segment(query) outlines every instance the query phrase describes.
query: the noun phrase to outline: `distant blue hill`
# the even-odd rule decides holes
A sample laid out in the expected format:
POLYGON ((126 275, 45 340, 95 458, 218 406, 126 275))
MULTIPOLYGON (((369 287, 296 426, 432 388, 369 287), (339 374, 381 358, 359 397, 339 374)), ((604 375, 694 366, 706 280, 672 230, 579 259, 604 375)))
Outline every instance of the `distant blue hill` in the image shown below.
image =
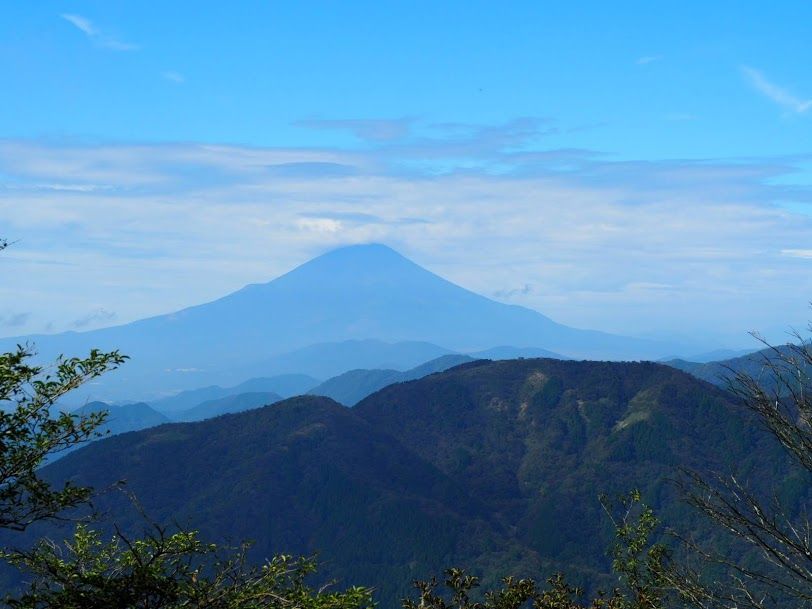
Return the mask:
MULTIPOLYGON (((44 361, 63 353, 73 355, 85 353, 91 348, 118 349, 132 357, 119 371, 101 378, 93 394, 108 399, 143 399, 150 394, 187 389, 207 384, 234 384, 258 373, 249 367, 265 361, 270 365, 277 356, 320 343, 373 339, 388 342, 426 342, 457 352, 474 352, 500 345, 543 348, 574 358, 615 359, 654 359, 682 350, 674 345, 566 327, 531 309, 500 303, 460 287, 424 269, 384 245, 373 244, 346 247, 329 252, 268 283, 253 284, 209 303, 119 326, 91 331, 1 339, 0 350, 10 350, 17 342, 34 341, 44 361)), ((267 376, 283 372, 265 367, 260 375, 267 376)))
POLYGON ((355 368, 392 368, 398 370, 405 370, 443 355, 450 354, 450 350, 428 342, 408 341, 392 342, 370 339, 365 340, 352 340, 316 344, 290 352, 277 355, 243 366, 232 372, 251 375, 260 374, 269 370, 279 373, 288 373, 296 371, 319 378, 327 378, 355 368))
POLYGON ((106 420, 99 426, 98 431, 103 434, 116 434, 140 430, 170 422, 169 418, 158 412, 145 403, 133 403, 122 405, 113 405, 102 402, 91 402, 71 412, 76 415, 85 416, 97 412, 104 411, 108 413, 106 420))
POLYGON ((501 346, 470 353, 468 354, 475 359, 488 359, 495 360, 518 359, 522 358, 526 359, 541 358, 566 359, 571 359, 555 352, 544 349, 532 347, 526 347, 522 348, 507 346, 501 346))
POLYGON ((218 416, 245 411, 275 403, 283 399, 280 395, 270 392, 248 392, 207 401, 196 406, 173 414, 173 420, 183 422, 200 421, 218 416))
POLYGON ((252 378, 232 387, 223 387, 215 385, 184 391, 168 397, 152 401, 151 406, 160 412, 169 414, 174 419, 173 413, 187 411, 204 403, 248 393, 272 393, 284 398, 305 393, 320 382, 316 379, 305 374, 288 374, 271 377, 252 378))

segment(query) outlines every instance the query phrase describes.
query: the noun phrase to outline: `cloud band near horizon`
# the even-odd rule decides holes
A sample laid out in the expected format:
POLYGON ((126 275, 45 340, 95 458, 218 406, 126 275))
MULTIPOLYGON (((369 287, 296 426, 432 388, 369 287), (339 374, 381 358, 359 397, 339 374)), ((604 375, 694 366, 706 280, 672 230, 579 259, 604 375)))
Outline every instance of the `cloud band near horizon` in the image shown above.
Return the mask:
POLYGON ((21 140, 0 141, 0 221, 7 236, 20 241, 3 255, 2 315, 24 321, 13 333, 67 329, 79 319, 108 324, 93 311, 116 311, 116 320, 127 321, 210 300, 248 283, 267 281, 319 253, 345 244, 374 241, 387 243, 429 269, 485 295, 534 308, 566 324, 629 334, 692 337, 714 344, 746 345, 746 331, 774 332, 805 321, 812 288, 808 242, 812 227, 810 188, 791 181, 808 158, 714 160, 614 161, 584 150, 545 150, 537 145, 552 126, 548 121, 526 119, 501 125, 422 129, 407 121, 321 125, 358 131, 367 140, 364 149, 290 149, 188 144, 125 144, 89 145, 21 140))

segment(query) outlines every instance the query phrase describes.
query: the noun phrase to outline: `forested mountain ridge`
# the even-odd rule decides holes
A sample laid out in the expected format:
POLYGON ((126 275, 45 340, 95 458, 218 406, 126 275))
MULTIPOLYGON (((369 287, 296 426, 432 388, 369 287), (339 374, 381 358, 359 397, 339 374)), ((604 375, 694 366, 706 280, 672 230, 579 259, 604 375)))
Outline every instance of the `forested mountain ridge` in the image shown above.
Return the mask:
POLYGON ((252 378, 237 385, 229 387, 224 387, 212 385, 184 391, 151 402, 152 407, 172 417, 172 413, 186 410, 195 407, 204 402, 251 392, 273 392, 284 398, 291 397, 305 393, 320 382, 316 379, 305 374, 287 374, 277 376, 252 378))
MULTIPOLYGON (((671 527, 710 536, 714 533, 695 513, 679 502, 669 481, 682 466, 704 471, 733 469, 744 476, 765 480, 788 476, 787 460, 772 438, 751 422, 726 392, 665 365, 649 363, 582 362, 538 359, 472 362, 416 380, 389 386, 348 409, 324 397, 298 397, 268 407, 191 424, 175 424, 110 438, 73 453, 43 471, 53 481, 69 480, 103 489, 122 478, 155 520, 180 522, 218 540, 255 539, 255 557, 279 552, 308 553, 319 550, 326 574, 344 582, 375 586, 384 605, 392 608, 414 578, 429 576, 452 564, 470 566, 492 580, 507 573, 545 576, 560 568, 581 584, 607 583, 609 563, 604 550, 613 537, 596 498, 600 492, 617 493, 638 487, 671 527)), ((114 495, 106 494, 99 503, 130 527, 136 522, 114 495)), ((787 477, 790 496, 799 488, 787 477)))

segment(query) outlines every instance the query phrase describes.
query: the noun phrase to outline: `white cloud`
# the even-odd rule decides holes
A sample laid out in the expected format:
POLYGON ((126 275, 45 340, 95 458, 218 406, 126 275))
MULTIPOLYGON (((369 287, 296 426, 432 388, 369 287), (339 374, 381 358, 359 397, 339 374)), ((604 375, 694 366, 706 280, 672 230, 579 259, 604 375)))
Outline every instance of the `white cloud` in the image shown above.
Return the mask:
POLYGON ((785 249, 781 250, 781 255, 797 258, 805 258, 812 259, 812 249, 785 249))
POLYGON ((744 65, 741 69, 743 74, 753 87, 765 96, 786 110, 799 114, 805 114, 812 106, 812 99, 803 99, 799 98, 784 88, 768 80, 762 72, 744 65))
POLYGON ((117 51, 129 51, 138 50, 140 46, 130 43, 124 42, 101 31, 93 24, 91 20, 80 15, 64 13, 60 15, 63 19, 78 29, 97 45, 104 48, 117 51))
POLYGON ((61 17, 73 25, 88 36, 93 37, 99 34, 90 21, 82 16, 71 14, 62 14, 61 17))
POLYGON ((296 221, 296 224, 300 229, 320 233, 338 233, 342 228, 342 223, 338 220, 327 218, 302 218, 296 221))
MULTIPOLYGON (((98 306, 115 313, 122 322, 210 300, 246 284, 267 281, 319 253, 344 244, 374 241, 386 242, 431 270, 483 294, 504 290, 503 296, 573 325, 631 333, 659 331, 744 336, 746 331, 803 323, 812 290, 812 275, 797 268, 811 254, 812 218, 775 205, 790 190, 794 200, 812 199, 800 186, 786 186, 794 167, 786 160, 619 162, 599 160, 585 151, 512 152, 509 136, 500 150, 489 132, 487 145, 470 147, 478 156, 463 160, 464 172, 442 156, 422 155, 418 147, 383 147, 366 153, 337 150, 253 148, 199 145, 50 145, 33 141, 0 140, 0 171, 18 187, 0 189, 0 227, 19 243, 3 253, 3 264, 15 281, 0 285, 0 297, 29 312, 27 331, 40 329, 46 319, 62 330, 98 306), (444 170, 405 171, 414 158, 433 158, 444 170), (74 184, 106 184, 106 189, 70 188, 74 184), (30 184, 60 184, 60 190, 25 187, 30 184), (351 167, 354 172, 321 171, 332 166, 351 167)), ((431 155, 438 155, 438 144, 430 142, 431 155)), ((454 144, 448 155, 463 149, 454 144)))

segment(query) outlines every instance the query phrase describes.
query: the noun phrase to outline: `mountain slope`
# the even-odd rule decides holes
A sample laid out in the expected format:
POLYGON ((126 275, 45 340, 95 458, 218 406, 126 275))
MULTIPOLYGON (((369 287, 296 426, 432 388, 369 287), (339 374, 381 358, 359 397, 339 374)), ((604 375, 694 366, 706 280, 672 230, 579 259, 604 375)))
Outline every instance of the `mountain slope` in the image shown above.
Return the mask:
POLYGON ((401 382, 403 373, 397 370, 385 369, 355 369, 329 379, 307 392, 312 395, 328 397, 345 406, 352 406, 365 397, 393 383, 401 382))
MULTIPOLYGON (((142 397, 136 392, 180 390, 211 383, 238 382, 257 373, 246 373, 244 367, 274 356, 319 343, 351 340, 414 341, 435 343, 453 351, 469 352, 506 344, 522 347, 540 347, 576 357, 609 358, 654 358, 678 351, 674 346, 563 326, 530 309, 496 302, 453 284, 411 262, 382 244, 345 247, 321 256, 268 283, 250 285, 212 302, 120 326, 81 333, 71 332, 48 336, 18 337, 0 340, 0 348, 6 350, 22 340, 35 342, 43 360, 51 360, 61 353, 81 354, 92 348, 119 349, 133 358, 125 366, 102 379, 96 393, 121 398, 142 397)), ((263 377, 276 372, 261 370, 263 377)))
MULTIPOLYGON (((390 602, 405 594, 413 578, 425 576, 466 555, 488 556, 491 547, 509 547, 480 504, 473 500, 461 486, 344 407, 321 397, 296 397, 268 407, 191 424, 176 424, 105 440, 70 455, 47 468, 46 475, 53 480, 71 479, 103 489, 118 480, 127 480, 127 490, 136 494, 151 518, 161 522, 179 522, 200 528, 205 537, 223 540, 254 539, 251 557, 259 560, 281 551, 309 554, 318 550, 324 563, 323 575, 354 584, 375 585, 390 602)), ((120 525, 131 530, 142 524, 122 495, 106 493, 96 503, 116 515, 120 525)))
POLYGON ((444 371, 459 365, 473 361, 475 359, 468 355, 462 354, 448 354, 431 360, 421 364, 403 373, 403 381, 415 380, 431 374, 444 371))
POLYGON ((104 423, 100 426, 99 431, 103 433, 117 434, 144 429, 170 422, 168 418, 145 403, 135 403, 120 405, 113 405, 102 402, 91 402, 71 412, 82 417, 95 412, 108 411, 108 416, 104 423))
MULTIPOLYGON (((132 403, 120 405, 116 405, 95 401, 86 404, 69 412, 74 415, 81 417, 106 410, 107 415, 105 421, 95 430, 101 435, 91 439, 91 443, 110 436, 151 428, 170 422, 168 418, 145 403, 132 403)), ((84 445, 72 447, 50 456, 45 462, 49 463, 54 462, 84 445)))
POLYGON ((352 406, 369 395, 391 384, 415 380, 436 372, 440 372, 475 359, 493 359, 498 360, 522 357, 550 357, 558 359, 567 359, 555 353, 535 348, 519 348, 502 346, 467 355, 463 354, 446 354, 404 371, 388 369, 354 369, 332 377, 308 391, 309 394, 325 396, 347 406, 352 406))
POLYGON ((666 482, 681 466, 701 471, 734 469, 751 480, 773 480, 787 469, 785 455, 759 427, 749 423, 743 409, 734 405, 723 391, 667 366, 651 363, 574 362, 544 359, 496 362, 478 361, 408 383, 390 386, 358 403, 353 410, 375 427, 389 433, 453 479, 460 481, 475 497, 487 505, 503 525, 515 527, 517 537, 544 558, 601 569, 606 567, 604 549, 610 540, 596 499, 598 492, 619 493, 639 487, 669 525, 699 532, 705 524, 677 500, 675 489, 666 482))

